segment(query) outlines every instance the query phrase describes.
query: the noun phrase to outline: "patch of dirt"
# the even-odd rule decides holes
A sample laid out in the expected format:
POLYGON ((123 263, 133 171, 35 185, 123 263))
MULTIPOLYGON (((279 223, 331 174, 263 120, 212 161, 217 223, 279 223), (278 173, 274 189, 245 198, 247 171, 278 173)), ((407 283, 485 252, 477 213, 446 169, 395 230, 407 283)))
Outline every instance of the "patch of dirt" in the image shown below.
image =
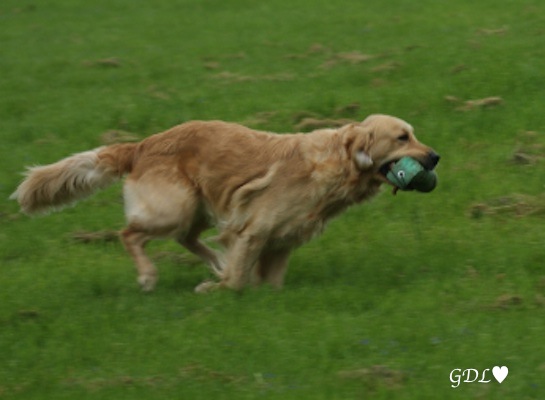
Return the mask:
POLYGON ((488 216, 505 216, 524 217, 532 215, 545 214, 545 194, 535 196, 519 194, 513 194, 489 200, 471 205, 469 209, 469 216, 476 219, 488 216))
POLYGON ((36 319, 40 317, 42 313, 38 310, 34 309, 22 309, 17 312, 17 316, 21 319, 26 320, 36 319))
POLYGON ((40 145, 44 145, 55 144, 60 143, 61 139, 55 134, 51 133, 49 133, 44 136, 42 136, 39 138, 33 141, 34 144, 40 145))
POLYGON ((305 132, 317 129, 330 128, 335 128, 343 126, 347 124, 358 122, 354 117, 356 117, 361 107, 360 102, 353 102, 348 104, 338 106, 323 115, 319 113, 305 110, 298 111, 292 115, 293 125, 295 130, 305 132))
POLYGON ((216 371, 197 364, 193 365, 188 365, 172 376, 163 375, 149 376, 135 376, 123 375, 107 377, 93 378, 87 378, 71 377, 66 379, 62 382, 65 386, 72 387, 80 387, 92 392, 98 391, 110 388, 129 387, 154 387, 169 388, 189 380, 201 381, 204 385, 207 382, 217 382, 225 384, 236 384, 248 381, 247 377, 216 371))
POLYGON ((360 103, 356 102, 354 102, 349 104, 335 108, 334 113, 338 116, 353 116, 357 114, 361 107, 360 103))
POLYGON ((335 128, 343 126, 352 123, 357 122, 351 119, 345 119, 315 118, 305 118, 295 125, 295 129, 302 132, 306 132, 318 129, 331 128, 335 128))
POLYGON ((379 73, 380 72, 387 72, 392 71, 401 67, 401 64, 397 62, 393 61, 388 61, 390 62, 387 62, 371 68, 371 72, 379 73))
POLYGON ((353 51, 351 52, 341 52, 336 54, 336 58, 342 61, 345 61, 351 64, 358 64, 369 61, 377 57, 376 56, 362 53, 358 51, 353 51))
POLYGON ((407 378, 406 373, 398 370, 394 370, 382 365, 373 365, 373 366, 366 368, 351 370, 345 370, 338 373, 339 378, 346 379, 363 381, 368 386, 372 388, 381 387, 385 387, 399 389, 403 386, 407 378))
POLYGON ((237 83, 249 81, 254 81, 255 77, 243 75, 242 74, 234 73, 228 71, 224 71, 217 74, 213 75, 213 78, 224 81, 224 82, 229 83, 237 83))
POLYGON ((199 364, 193 364, 185 367, 180 370, 180 375, 185 378, 189 378, 205 382, 208 381, 210 382, 213 381, 225 383, 240 383, 246 381, 247 377, 214 370, 203 366, 199 364))
POLYGON ((163 100, 169 100, 173 97, 172 96, 168 91, 169 90, 162 89, 156 85, 151 85, 146 89, 146 93, 150 96, 156 99, 163 100))
POLYGON ((217 74, 213 75, 213 78, 220 80, 225 83, 257 82, 258 81, 274 81, 278 82, 285 81, 290 81, 295 79, 295 75, 291 73, 282 73, 263 75, 246 75, 237 73, 233 73, 228 71, 224 71, 217 74))
POLYGON ((533 165, 545 159, 545 135, 534 131, 524 131, 517 136, 517 143, 511 159, 515 164, 522 165, 533 165))
POLYGON ((376 56, 362 53, 358 51, 353 51, 349 52, 341 52, 332 54, 329 59, 322 63, 319 68, 324 70, 328 70, 340 64, 347 64, 355 65, 367 62, 376 58, 376 56))
POLYGON ((136 134, 129 132, 121 130, 110 130, 101 134, 100 139, 101 143, 107 145, 118 143, 131 142, 135 142, 141 140, 136 134))
POLYGON ((523 300, 522 296, 514 294, 505 294, 500 296, 496 299, 492 305, 492 309, 500 309, 505 310, 520 306, 523 304, 523 300))
POLYGON ((169 387, 174 383, 169 381, 167 378, 159 376, 141 377, 136 377, 125 375, 124 376, 120 376, 101 378, 88 379, 80 378, 69 378, 64 380, 63 384, 69 387, 80 387, 92 392, 94 392, 110 388, 129 387, 135 386, 140 387, 144 386, 149 387, 169 387))
POLYGON ((478 35, 487 36, 502 36, 506 34, 509 30, 509 28, 505 26, 504 27, 498 28, 488 29, 490 28, 481 28, 476 31, 477 36, 478 35))
POLYGON ((212 70, 216 70, 220 68, 221 66, 219 62, 213 61, 203 62, 203 67, 206 69, 212 70))
POLYGON ((262 111, 248 117, 239 123, 243 125, 252 127, 256 126, 260 126, 267 125, 272 119, 278 115, 278 112, 272 111, 262 111))
POLYGON ((10 213, 0 212, 0 220, 10 221, 16 221, 22 219, 24 216, 24 214, 20 213, 10 213))
POLYGON ((542 308, 543 307, 545 307, 545 296, 541 294, 536 294, 534 298, 534 301, 535 305, 542 308))
POLYGON ((311 45, 306 51, 299 53, 291 53, 284 56, 285 59, 289 59, 293 60, 304 59, 314 56, 325 54, 331 54, 333 50, 319 43, 316 43, 311 45))
POLYGON ((323 115, 319 114, 319 113, 306 110, 296 111, 292 116, 292 121, 294 125, 297 124, 306 118, 317 118, 315 119, 323 118, 323 115))
POLYGON ((459 64, 457 65, 456 65, 450 69, 450 73, 454 75, 462 72, 468 69, 468 66, 464 64, 459 64))
POLYGON ((104 230, 100 231, 94 231, 96 232, 84 231, 74 232, 70 234, 70 238, 77 242, 85 244, 96 243, 115 242, 119 242, 119 232, 111 230, 104 230))
POLYGON ((471 111, 484 108, 488 108, 498 106, 504 103, 504 99, 498 96, 493 96, 480 99, 470 100, 462 100, 455 96, 448 95, 444 97, 447 102, 455 106, 456 106, 455 110, 464 112, 471 111))

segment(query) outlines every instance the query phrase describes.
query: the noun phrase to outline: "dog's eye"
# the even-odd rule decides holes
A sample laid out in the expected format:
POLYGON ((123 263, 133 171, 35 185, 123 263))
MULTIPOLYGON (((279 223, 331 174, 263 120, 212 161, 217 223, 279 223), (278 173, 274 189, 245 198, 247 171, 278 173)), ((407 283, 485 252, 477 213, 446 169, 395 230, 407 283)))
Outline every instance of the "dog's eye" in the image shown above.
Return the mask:
POLYGON ((398 137, 399 142, 400 141, 405 142, 409 141, 409 137, 410 138, 408 133, 405 133, 398 137))

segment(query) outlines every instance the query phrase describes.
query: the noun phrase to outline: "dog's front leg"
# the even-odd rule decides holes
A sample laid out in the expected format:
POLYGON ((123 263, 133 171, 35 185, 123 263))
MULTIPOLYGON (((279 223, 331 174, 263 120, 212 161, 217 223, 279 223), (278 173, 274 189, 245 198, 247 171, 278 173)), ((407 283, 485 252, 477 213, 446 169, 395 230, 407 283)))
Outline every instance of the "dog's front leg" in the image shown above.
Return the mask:
POLYGON ((263 252, 260 256, 258 267, 258 278, 260 282, 267 283, 277 289, 281 289, 283 285, 286 271, 291 250, 290 248, 281 248, 263 252))
POLYGON ((227 255, 227 263, 223 278, 220 284, 229 288, 236 290, 240 290, 251 282, 254 274, 254 270, 265 243, 265 241, 261 236, 243 233, 238 235, 232 245, 228 250, 227 255))
POLYGON ((231 240, 226 252, 226 264, 222 274, 222 280, 218 283, 208 281, 201 284, 194 291, 201 293, 210 291, 224 287, 236 290, 240 290, 251 283, 258 260, 265 244, 265 240, 261 236, 242 233, 236 236, 231 240))

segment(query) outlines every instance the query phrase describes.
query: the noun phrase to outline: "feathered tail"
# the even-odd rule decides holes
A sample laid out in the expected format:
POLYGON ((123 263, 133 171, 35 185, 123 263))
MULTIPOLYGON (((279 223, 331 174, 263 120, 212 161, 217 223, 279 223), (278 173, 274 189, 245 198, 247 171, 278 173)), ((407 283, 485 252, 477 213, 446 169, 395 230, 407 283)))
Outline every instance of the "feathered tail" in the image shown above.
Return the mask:
POLYGON ((93 150, 75 154, 50 165, 30 167, 25 174, 26 178, 9 198, 18 201, 23 212, 29 214, 44 213, 64 206, 89 196, 98 190, 110 185, 132 170, 137 143, 125 143, 105 147, 101 147, 93 150))

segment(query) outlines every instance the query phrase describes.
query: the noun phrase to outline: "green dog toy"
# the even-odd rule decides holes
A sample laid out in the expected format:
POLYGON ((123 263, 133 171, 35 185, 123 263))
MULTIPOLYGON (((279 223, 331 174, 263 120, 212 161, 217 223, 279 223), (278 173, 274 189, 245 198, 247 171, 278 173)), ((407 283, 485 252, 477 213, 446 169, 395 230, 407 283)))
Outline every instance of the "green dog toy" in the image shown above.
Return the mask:
POLYGON ((403 157, 394 164, 385 177, 398 188, 405 191, 416 190, 420 192, 431 192, 437 186, 437 174, 433 171, 427 170, 416 160, 410 157, 403 157))

